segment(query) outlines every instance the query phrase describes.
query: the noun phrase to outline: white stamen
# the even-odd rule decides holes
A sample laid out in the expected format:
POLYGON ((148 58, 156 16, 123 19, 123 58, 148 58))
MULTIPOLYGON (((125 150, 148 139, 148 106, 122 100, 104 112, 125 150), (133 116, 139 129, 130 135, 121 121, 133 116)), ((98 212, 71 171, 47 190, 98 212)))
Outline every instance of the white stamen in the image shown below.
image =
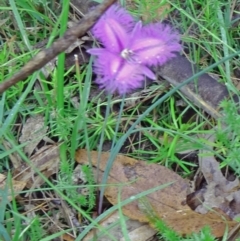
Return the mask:
POLYGON ((128 49, 124 49, 121 53, 121 57, 127 60, 128 59, 129 59, 132 54, 133 56, 133 51, 128 49))

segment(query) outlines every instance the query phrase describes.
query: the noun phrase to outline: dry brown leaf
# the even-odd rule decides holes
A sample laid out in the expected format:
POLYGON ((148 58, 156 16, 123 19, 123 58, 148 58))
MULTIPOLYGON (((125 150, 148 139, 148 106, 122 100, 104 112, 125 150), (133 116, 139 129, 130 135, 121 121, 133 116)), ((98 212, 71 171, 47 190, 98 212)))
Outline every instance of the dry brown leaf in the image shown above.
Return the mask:
MULTIPOLYGON (((114 185, 119 183, 126 184, 121 188, 121 199, 123 200, 134 196, 142 192, 161 185, 174 182, 173 184, 161 190, 155 192, 148 195, 148 201, 158 217, 163 219, 170 227, 180 234, 184 235, 194 232, 198 232, 206 225, 210 226, 213 234, 217 237, 220 237, 224 234, 227 224, 230 229, 236 222, 232 221, 224 214, 220 210, 214 211, 210 211, 204 215, 192 211, 188 205, 184 205, 188 190, 188 186, 187 182, 174 172, 162 166, 155 164, 149 164, 143 161, 139 161, 122 155, 118 155, 116 157, 108 179, 108 184, 112 184, 106 188, 105 195, 110 202, 114 205, 118 203, 118 196, 120 189, 114 185), (128 182, 132 183, 127 185, 128 182)), ((147 216, 140 207, 140 202, 136 200, 122 208, 125 215, 141 222, 150 222, 147 216)), ((89 164, 88 154, 86 150, 78 150, 76 154, 76 161, 82 164, 89 164)), ((110 153, 103 152, 101 155, 101 159, 99 167, 101 172, 100 173, 98 183, 102 178, 102 174, 106 167, 110 153)), ((97 166, 98 153, 93 151, 94 152, 90 152, 91 162, 93 166, 97 166)))
POLYGON ((237 223, 239 224, 235 224, 237 225, 229 232, 226 240, 229 241, 234 241, 239 240, 240 234, 240 223, 237 223))
POLYGON ((65 241, 74 241, 76 238, 72 236, 71 235, 66 233, 67 234, 63 234, 62 237, 62 239, 65 241))
POLYGON ((240 214, 240 209, 236 207, 238 207, 240 203, 240 192, 238 191, 239 187, 239 181, 237 178, 233 181, 228 181, 223 175, 220 169, 219 163, 216 160, 214 156, 207 156, 207 153, 205 151, 201 151, 200 162, 200 169, 207 183, 207 186, 203 188, 205 189, 202 196, 202 202, 197 206, 195 210, 200 213, 206 213, 209 208, 218 208, 220 209, 232 218, 234 218, 240 214))
POLYGON ((24 147, 24 151, 30 156, 40 141, 42 140, 46 133, 48 128, 44 126, 44 116, 40 115, 34 115, 36 116, 29 117, 26 122, 23 126, 20 138, 19 137, 19 141, 20 143, 24 143, 28 142, 28 144, 24 147))
MULTIPOLYGON (((223 175, 220 168, 219 164, 214 157, 215 156, 202 156, 201 159, 200 164, 200 168, 205 178, 208 185, 212 183, 214 183, 219 186, 219 187, 221 190, 221 192, 229 192, 233 189, 239 186, 239 181, 237 178, 233 181, 228 181, 223 175)), ((203 154, 204 155, 202 151, 201 154, 203 154)))
MULTIPOLYGON (((16 196, 23 190, 26 185, 26 182, 22 181, 20 181, 12 180, 12 187, 14 195, 16 196)), ((6 187, 6 183, 7 177, 5 175, 1 174, 0 175, 0 189, 2 189, 2 190, 6 187)), ((11 195, 8 196, 8 200, 11 201, 13 197, 12 197, 11 193, 12 194, 11 186, 9 186, 8 193, 9 194, 11 195)), ((0 199, 1 201, 1 197, 0 199)))
MULTIPOLYGON (((189 195, 187 200, 188 204, 193 204, 192 208, 196 211, 202 214, 207 213, 210 208, 217 208, 221 210, 230 217, 233 218, 239 216, 240 212, 240 207, 239 209, 240 201, 239 180, 237 177, 234 181, 230 181, 225 178, 220 169, 220 166, 214 156, 211 152, 204 150, 200 150, 199 157, 199 169, 204 177, 207 184, 201 189, 194 192, 189 195)), ((215 143, 215 135, 204 135, 204 139, 208 142, 215 143)), ((212 145, 208 145, 208 149, 213 149, 212 145)))
MULTIPOLYGON (((19 152, 15 152, 11 153, 10 151, 9 158, 14 168, 17 169, 21 167, 22 163, 22 159, 18 153, 19 152)), ((2 142, 3 145, 6 150, 11 151, 9 150, 13 149, 13 144, 3 139, 2 142)))
POLYGON ((23 181, 27 183, 26 186, 30 189, 35 187, 36 186, 41 186, 44 182, 44 181, 35 171, 36 169, 46 176, 47 178, 54 174, 58 171, 59 161, 59 147, 55 145, 49 145, 43 147, 37 151, 35 155, 31 157, 31 166, 29 166, 22 170, 15 170, 15 179, 19 181, 23 181))
MULTIPOLYGON (((126 226, 130 240, 133 241, 145 241, 152 237, 152 236, 156 234, 156 231, 149 226, 149 225, 141 223, 135 220, 127 219, 129 220, 125 220, 126 226)), ((111 215, 106 218, 101 222, 99 223, 101 227, 108 231, 107 232, 107 233, 114 237, 116 240, 123 241, 125 240, 124 237, 121 226, 120 219, 118 212, 116 211, 111 215)), ((96 230, 95 229, 90 232, 84 237, 83 241, 88 241, 95 240, 102 241, 113 240, 107 235, 102 235, 103 232, 100 231, 100 229, 96 230)))

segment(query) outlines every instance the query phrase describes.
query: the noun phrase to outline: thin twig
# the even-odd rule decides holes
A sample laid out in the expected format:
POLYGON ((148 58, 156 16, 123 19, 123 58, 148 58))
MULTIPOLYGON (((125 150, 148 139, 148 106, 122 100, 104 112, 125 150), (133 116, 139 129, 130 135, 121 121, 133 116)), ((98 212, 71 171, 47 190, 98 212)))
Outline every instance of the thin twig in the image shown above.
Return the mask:
POLYGON ((98 5, 95 9, 84 17, 78 24, 66 31, 64 36, 55 41, 50 48, 45 49, 41 51, 34 57, 17 73, 11 77, 0 84, 0 93, 2 93, 10 87, 23 80, 35 71, 40 69, 59 54, 64 51, 72 44, 78 39, 76 38, 83 36, 95 23, 98 19, 106 10, 109 6, 113 4, 116 0, 105 0, 102 4, 98 5))

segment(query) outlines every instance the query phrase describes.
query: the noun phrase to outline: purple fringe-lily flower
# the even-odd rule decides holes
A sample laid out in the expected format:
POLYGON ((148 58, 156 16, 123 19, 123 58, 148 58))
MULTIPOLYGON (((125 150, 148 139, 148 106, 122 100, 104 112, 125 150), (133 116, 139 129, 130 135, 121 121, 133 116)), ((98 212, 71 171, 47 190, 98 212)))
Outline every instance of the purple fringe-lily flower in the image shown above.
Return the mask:
POLYGON ((98 76, 96 82, 103 88, 112 93, 116 91, 121 94, 124 94, 142 86, 146 75, 149 79, 155 79, 155 74, 148 68, 151 66, 163 65, 167 61, 174 56, 174 52, 177 52, 181 50, 181 46, 179 43, 179 35, 168 26, 159 23, 142 26, 141 22, 134 23, 132 17, 123 9, 116 6, 112 6, 99 21, 92 30, 94 35, 102 42, 104 48, 97 48, 89 49, 88 53, 98 56, 97 57, 94 63, 94 71, 98 76))

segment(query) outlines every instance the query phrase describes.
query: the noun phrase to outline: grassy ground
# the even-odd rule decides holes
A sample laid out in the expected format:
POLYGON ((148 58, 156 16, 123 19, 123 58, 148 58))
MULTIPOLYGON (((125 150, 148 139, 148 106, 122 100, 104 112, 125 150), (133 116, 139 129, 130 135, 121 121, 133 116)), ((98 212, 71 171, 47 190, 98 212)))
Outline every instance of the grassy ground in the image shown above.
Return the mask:
MULTIPOLYGON (((177 171, 184 177, 192 178, 197 168, 197 162, 181 153, 200 148, 196 143, 197 135, 208 132, 217 124, 218 141, 215 145, 215 152, 223 162, 223 166, 228 164, 239 174, 239 128, 236 119, 238 108, 231 102, 224 102, 225 117, 221 120, 214 120, 195 107, 180 93, 169 94, 170 87, 163 83, 155 83, 138 92, 136 97, 130 95, 124 100, 118 96, 106 96, 93 84, 92 60, 87 64, 75 65, 69 70, 64 70, 65 55, 61 54, 58 58, 58 63, 47 78, 39 71, 30 76, 26 80, 11 88, 0 96, 0 156, 1 160, 0 169, 10 183, 13 175, 13 160, 17 160, 18 164, 29 163, 30 159, 24 148, 28 143, 20 143, 21 130, 30 116, 43 115, 43 123, 47 130, 41 137, 46 136, 60 147, 59 169, 51 179, 47 180, 40 186, 30 190, 26 188, 19 199, 7 202, 7 190, 1 190, 0 217, 0 240, 53 240, 67 231, 80 240, 83 235, 82 231, 86 227, 94 226, 94 221, 90 218, 95 204, 93 181, 90 177, 87 167, 84 174, 88 176, 89 197, 77 193, 78 186, 85 187, 85 182, 74 187, 72 178, 75 165, 74 156, 77 148, 86 148, 90 150, 112 150, 117 154, 118 150, 135 158, 159 163, 177 171), (72 215, 81 214, 76 225, 67 219, 67 214, 58 214, 58 208, 49 206, 45 209, 41 207, 48 198, 56 202, 60 200, 71 210, 72 215), (78 231, 73 228, 79 225, 78 231), (131 130, 135 126, 137 132, 131 130), (224 122, 227 127, 222 127, 224 122)), ((32 47, 47 38, 46 46, 50 45, 57 36, 62 36, 66 29, 68 20, 78 17, 66 0, 63 5, 56 2, 40 1, 9 0, 0 2, 0 81, 4 80, 20 69, 37 51, 32 47)), ((191 0, 183 1, 173 0, 165 16, 181 32, 185 56, 195 63, 202 69, 235 52, 239 47, 238 30, 239 6, 236 1, 232 0, 230 4, 225 1, 201 1, 191 0)), ((129 2, 121 1, 134 15, 148 21, 159 21, 163 17, 156 14, 156 10, 166 2, 159 4, 159 1, 136 0, 129 2)), ((239 62, 237 57, 219 65, 211 72, 232 91, 238 93, 236 86, 239 62)), ((202 234, 194 236, 186 240, 213 240, 213 238, 206 239, 210 230, 204 230, 202 234)), ((164 240, 179 240, 183 238, 166 235, 168 231, 165 227, 164 240)), ((38 149, 50 142, 45 139, 38 144, 38 149)), ((41 175, 40 170, 34 170, 41 175)))

